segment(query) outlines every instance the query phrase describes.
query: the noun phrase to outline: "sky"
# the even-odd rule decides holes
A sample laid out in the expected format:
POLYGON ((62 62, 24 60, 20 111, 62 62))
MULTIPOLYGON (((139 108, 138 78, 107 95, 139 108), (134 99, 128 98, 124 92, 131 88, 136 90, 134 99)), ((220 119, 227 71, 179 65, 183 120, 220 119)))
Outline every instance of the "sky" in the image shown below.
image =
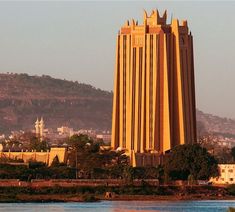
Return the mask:
POLYGON ((89 84, 101 89, 111 91, 113 86, 115 55, 115 44, 118 31, 125 21, 133 18, 142 23, 144 9, 149 13, 156 8, 162 13, 166 9, 168 13, 168 21, 172 17, 180 20, 187 19, 194 38, 194 50, 197 108, 204 112, 235 119, 235 5, 235 1, 174 1, 75 1, 4 1, 0 1, 0 72, 27 73, 31 75, 49 75, 56 78, 71 80, 89 84))

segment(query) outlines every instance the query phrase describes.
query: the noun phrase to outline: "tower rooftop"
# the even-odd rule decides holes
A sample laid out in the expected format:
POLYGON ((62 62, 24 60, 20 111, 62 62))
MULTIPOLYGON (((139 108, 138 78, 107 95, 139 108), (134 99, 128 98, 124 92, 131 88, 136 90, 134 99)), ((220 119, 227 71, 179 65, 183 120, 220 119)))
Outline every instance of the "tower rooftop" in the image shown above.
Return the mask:
POLYGON ((167 12, 166 9, 161 17, 159 13, 159 12, 156 8, 154 11, 153 9, 150 15, 151 16, 148 16, 146 11, 144 9, 144 25, 146 21, 146 24, 151 26, 154 25, 152 26, 157 25, 166 25, 167 17, 167 12))

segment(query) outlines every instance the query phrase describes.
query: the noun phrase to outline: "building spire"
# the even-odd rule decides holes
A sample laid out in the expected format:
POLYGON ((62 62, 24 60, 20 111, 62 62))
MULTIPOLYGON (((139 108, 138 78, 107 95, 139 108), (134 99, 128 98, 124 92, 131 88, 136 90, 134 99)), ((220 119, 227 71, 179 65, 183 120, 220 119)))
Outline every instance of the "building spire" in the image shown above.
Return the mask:
POLYGON ((43 117, 41 117, 40 124, 40 141, 42 141, 44 136, 44 129, 45 125, 44 122, 43 117))
POLYGON ((42 116, 39 122, 38 116, 37 119, 35 123, 35 131, 36 137, 40 139, 40 141, 42 141, 44 136, 44 135, 45 124, 43 118, 42 116))
POLYGON ((37 119, 35 123, 35 133, 38 138, 40 131, 39 121, 37 116, 37 119))

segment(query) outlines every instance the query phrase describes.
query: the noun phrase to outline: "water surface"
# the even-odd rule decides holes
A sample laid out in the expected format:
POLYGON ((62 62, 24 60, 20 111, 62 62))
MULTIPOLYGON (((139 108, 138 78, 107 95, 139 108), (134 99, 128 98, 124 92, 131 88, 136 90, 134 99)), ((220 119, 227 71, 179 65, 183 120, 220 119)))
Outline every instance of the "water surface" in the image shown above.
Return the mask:
POLYGON ((235 201, 225 200, 227 201, 104 201, 92 203, 0 203, 0 211, 7 212, 69 212, 129 212, 226 212, 229 206, 235 207, 235 201))

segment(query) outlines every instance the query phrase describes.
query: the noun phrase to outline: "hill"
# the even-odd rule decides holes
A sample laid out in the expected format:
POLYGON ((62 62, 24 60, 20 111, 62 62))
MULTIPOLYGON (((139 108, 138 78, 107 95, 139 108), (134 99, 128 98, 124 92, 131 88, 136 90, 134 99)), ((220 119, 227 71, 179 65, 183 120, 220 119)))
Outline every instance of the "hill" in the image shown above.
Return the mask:
POLYGON ((112 93, 95 88, 90 85, 58 79, 55 79, 49 76, 30 76, 26 74, 0 74, 0 132, 8 132, 12 130, 26 129, 32 129, 36 118, 43 116, 47 127, 52 128, 56 128, 62 125, 67 125, 76 129, 79 128, 110 129, 111 123, 112 97, 112 93))
MULTIPOLYGON (((81 83, 58 79, 55 79, 49 76, 30 76, 26 74, 0 74, 0 133, 4 133, 20 129, 27 130, 32 129, 36 118, 43 116, 47 127, 52 128, 56 128, 60 126, 65 125, 78 129, 79 128, 107 130, 111 130, 112 97, 112 93, 95 88, 93 86, 81 83)), ((201 111, 197 110, 197 122, 199 134, 206 132, 215 133, 225 135, 231 135, 235 137, 235 120, 220 117, 204 113, 201 111)))
POLYGON ((205 132, 213 133, 213 134, 217 135, 221 135, 227 137, 231 137, 235 138, 235 120, 227 118, 223 118, 210 114, 203 113, 202 111, 198 110, 197 111, 197 127, 198 133, 199 135, 204 133, 205 132))

